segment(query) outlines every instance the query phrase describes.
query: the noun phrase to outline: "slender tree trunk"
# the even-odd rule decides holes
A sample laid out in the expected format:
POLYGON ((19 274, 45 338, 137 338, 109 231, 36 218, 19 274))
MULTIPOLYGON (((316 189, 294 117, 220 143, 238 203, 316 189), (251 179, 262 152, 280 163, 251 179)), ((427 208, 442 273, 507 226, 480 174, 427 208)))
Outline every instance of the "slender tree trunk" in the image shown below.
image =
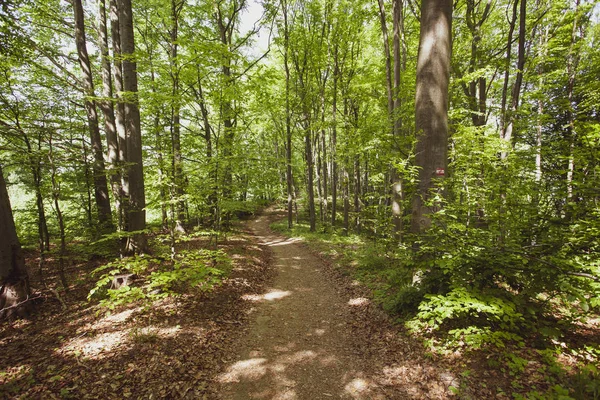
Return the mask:
POLYGON ((83 153, 82 156, 82 161, 84 172, 85 189, 86 189, 85 193, 86 199, 85 197, 84 207, 89 228, 93 229, 94 226, 92 212, 92 197, 91 192, 92 190, 90 182, 90 169, 88 161, 88 152, 86 143, 85 138, 85 134, 82 134, 81 140, 83 153))
POLYGON ((313 154, 311 133, 309 119, 310 118, 307 114, 305 117, 307 119, 306 123, 305 132, 305 144, 307 168, 307 183, 308 197, 309 215, 310 231, 313 232, 316 230, 316 214, 315 209, 314 186, 314 169, 313 154))
POLYGON ((316 151, 316 170, 317 190, 317 194, 319 202, 319 217, 322 224, 324 221, 324 210, 323 206, 324 202, 323 198, 322 187, 323 166, 322 161, 320 143, 320 132, 316 132, 316 140, 314 144, 316 151))
POLYGON ((84 91, 86 96, 85 101, 85 107, 87 116, 94 161, 93 165, 95 201, 98 209, 98 219, 102 232, 109 232, 114 230, 111 213, 110 201, 104 163, 103 148, 98 123, 98 117, 95 102, 93 99, 95 96, 92 72, 87 50, 84 19, 83 9, 81 0, 73 0, 75 27, 75 38, 79 61, 83 74, 84 91))
POLYGON ((24 303, 30 294, 29 280, 25 266, 25 262, 17 234, 7 190, 6 183, 3 176, 2 166, 0 164, 0 236, 3 240, 0 240, 0 320, 5 318, 12 321, 16 315, 25 315, 29 312, 30 303, 24 303), (21 303, 21 306, 16 306, 21 303))
POLYGON ((52 141, 52 136, 49 137, 49 150, 48 159, 50 164, 51 172, 52 195, 59 228, 60 244, 59 255, 58 272, 63 288, 68 292, 69 288, 65 273, 66 240, 65 229, 65 225, 63 216, 59 201, 60 197, 60 186, 56 178, 56 166, 54 161, 54 157, 52 141))
POLYGON ((380 20, 383 38, 384 46, 384 51, 386 67, 386 82, 388 106, 388 116, 390 119, 390 125, 393 129, 394 124, 393 122, 394 96, 393 92, 392 71, 392 63, 390 50, 389 46, 389 42, 387 26, 385 14, 384 1, 382 0, 378 0, 380 20))
MULTIPOLYGON (((509 143, 514 147, 514 143, 516 139, 513 134, 514 118, 519 106, 519 100, 523 78, 523 73, 525 62, 525 47, 526 25, 526 0, 521 0, 519 16, 519 34, 518 47, 517 72, 511 95, 511 108, 506 129, 504 133, 504 140, 509 143)), ((505 158, 506 154, 502 157, 505 158)))
POLYGON ((361 209, 361 203, 360 199, 361 195, 361 179, 360 156, 355 154, 354 167, 354 211, 356 214, 355 222, 355 226, 357 233, 361 233, 361 221, 360 217, 361 209))
POLYGON ((323 223, 328 222, 328 168, 327 153, 326 140, 325 119, 325 112, 326 112, 324 99, 323 101, 322 119, 321 142, 322 153, 323 163, 322 167, 323 199, 323 223))
POLYGON ((334 50, 334 65, 333 82, 332 105, 332 126, 331 145, 332 173, 332 181, 331 186, 332 198, 331 209, 332 217, 331 222, 332 226, 336 226, 337 202, 338 170, 337 155, 337 85, 339 72, 338 47, 336 43, 334 50))
POLYGON ((171 68, 172 88, 171 129, 172 155, 173 187, 174 205, 176 212, 175 231, 185 233, 184 223, 185 219, 184 181, 181 150, 180 101, 180 86, 178 52, 178 38, 179 16, 186 1, 171 0, 171 27, 170 36, 171 40, 170 55, 171 68))
POLYGON ((123 81, 121 41, 119 17, 119 9, 118 0, 110 0, 111 35, 113 50, 113 55, 114 89, 117 99, 115 110, 115 123, 117 135, 117 142, 118 156, 117 154, 119 176, 120 182, 118 183, 119 191, 119 196, 121 208, 120 212, 121 224, 121 229, 125 231, 129 231, 130 220, 129 210, 130 206, 129 201, 129 183, 125 163, 127 159, 127 134, 125 126, 125 118, 124 95, 123 81))
POLYGON ((350 202, 350 181, 347 167, 348 161, 346 161, 343 170, 343 230, 345 235, 349 234, 349 224, 350 202))
POLYGON ((573 23, 572 33, 567 66, 568 79, 567 90, 567 96, 569 101, 568 108, 568 122, 569 150, 567 170, 567 203, 573 199, 573 180, 575 169, 575 157, 574 153, 577 140, 577 133, 575 129, 574 94, 576 74, 579 61, 579 56, 575 51, 575 44, 577 40, 578 18, 579 0, 575 1, 575 17, 573 23))
POLYGON ((417 139, 415 163, 420 168, 419 172, 417 192, 413 199, 413 205, 411 227, 413 232, 418 233, 428 228, 432 224, 428 215, 436 210, 437 206, 430 207, 427 203, 430 199, 430 193, 435 183, 434 178, 442 178, 446 175, 447 163, 448 128, 448 91, 450 71, 451 47, 452 0, 423 0, 421 4, 421 22, 419 50, 417 64, 416 91, 416 123, 417 139))
POLYGON ((214 160, 213 159, 213 153, 212 130, 210 122, 209 115, 203 92, 201 76, 199 66, 197 66, 197 80, 198 88, 196 95, 201 110, 204 132, 204 138, 206 142, 206 157, 208 161, 209 171, 209 193, 207 199, 210 217, 210 224, 216 231, 216 225, 218 216, 217 209, 218 194, 217 189, 218 178, 214 160))
MULTIPOLYGON (((544 108, 544 102, 541 95, 538 100, 538 125, 536 131, 536 181, 540 182, 542 178, 542 135, 544 108)), ((549 30, 546 27, 544 33, 540 34, 539 47, 540 45, 540 58, 544 59, 547 53, 546 49, 549 30)), ((544 72, 542 63, 538 63, 538 89, 541 94, 544 89, 544 72)))
MULTIPOLYGON (((514 0, 512 12, 512 18, 509 24, 509 29, 507 43, 507 47, 505 65, 505 71, 501 104, 501 129, 500 138, 510 143, 510 137, 508 134, 508 127, 511 123, 512 117, 507 110, 508 89, 510 77, 510 68, 512 52, 512 44, 515 25, 516 23, 519 0, 514 0)), ((502 152, 500 157, 506 158, 507 154, 506 152, 502 152)), ((512 134, 512 125, 511 130, 510 134, 512 134)))
POLYGON ((145 197, 142 152, 140 118, 138 103, 138 87, 136 63, 134 53, 135 49, 131 0, 119 0, 119 30, 121 42, 123 81, 123 88, 126 94, 124 112, 127 141, 127 175, 129 187, 129 232, 137 232, 130 237, 127 244, 127 252, 142 253, 146 251, 147 247, 146 237, 144 233, 140 232, 146 229, 145 209, 145 197))
POLYGON ((119 167, 119 154, 118 139, 113 100, 113 86, 110 61, 109 56, 108 35, 105 0, 98 0, 98 25, 100 49, 102 69, 103 95, 104 99, 99 104, 104 116, 104 122, 107 144, 107 151, 108 173, 111 185, 116 213, 118 218, 118 228, 123 231, 123 220, 121 206, 121 181, 119 167))
POLYGON ((292 147, 291 118, 290 101, 289 97, 290 87, 290 73, 288 56, 289 46, 289 31, 287 15, 287 1, 283 0, 284 26, 284 59, 286 94, 285 93, 286 101, 286 166, 287 200, 288 229, 291 229, 293 224, 293 192, 292 159, 292 147))

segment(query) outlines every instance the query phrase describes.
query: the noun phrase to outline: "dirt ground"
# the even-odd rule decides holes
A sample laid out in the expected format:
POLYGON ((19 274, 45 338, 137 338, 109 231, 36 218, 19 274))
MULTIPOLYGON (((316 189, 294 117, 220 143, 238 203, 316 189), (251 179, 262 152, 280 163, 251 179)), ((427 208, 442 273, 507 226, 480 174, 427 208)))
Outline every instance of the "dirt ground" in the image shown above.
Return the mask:
POLYGON ((218 378, 223 388, 218 391, 223 399, 325 399, 330 398, 357 399, 443 398, 450 395, 449 386, 459 384, 450 372, 428 365, 423 360, 415 349, 422 345, 405 341, 389 323, 386 317, 373 306, 355 282, 345 280, 330 269, 325 262, 307 250, 305 246, 293 239, 283 238, 270 231, 268 224, 278 216, 272 211, 255 219, 249 224, 261 243, 272 251, 276 277, 261 295, 245 298, 254 304, 251 326, 235 362, 228 365, 218 378))
MULTIPOLYGON (((459 387, 459 379, 440 362, 424 356, 422 344, 402 334, 369 299, 367 290, 334 269, 300 242, 279 236, 269 230, 269 223, 283 216, 276 211, 269 210, 244 224, 243 231, 230 236, 221 246, 234 260, 234 268, 229 277, 212 292, 192 294, 156 302, 150 307, 134 305, 118 309, 109 314, 85 299, 93 282, 88 273, 98 264, 74 266, 79 282, 64 299, 66 309, 50 294, 46 293, 38 312, 28 319, 0 326, 0 398, 22 398, 121 399, 125 398, 212 399, 443 399, 452 396, 450 386, 459 387)), ((199 239, 187 243, 188 248, 201 248, 207 245, 199 239)), ((477 398, 485 397, 487 389, 479 388, 477 398)))

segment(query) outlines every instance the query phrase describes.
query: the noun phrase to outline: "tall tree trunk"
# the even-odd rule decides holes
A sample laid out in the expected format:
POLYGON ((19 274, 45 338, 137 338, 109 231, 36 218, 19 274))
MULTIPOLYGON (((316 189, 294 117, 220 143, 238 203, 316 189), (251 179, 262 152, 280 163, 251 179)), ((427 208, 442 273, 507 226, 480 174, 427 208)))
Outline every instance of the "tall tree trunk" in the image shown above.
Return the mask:
POLYGON ((339 74, 338 46, 336 43, 334 50, 334 65, 333 82, 332 105, 332 128, 331 143, 332 177, 331 190, 332 194, 331 213, 332 213, 331 220, 332 227, 336 225, 337 203, 338 170, 337 153, 337 85, 339 74))
POLYGON ((568 108, 568 128, 569 150, 567 170, 567 203, 573 199, 573 180, 575 168, 575 159, 574 152, 577 140, 575 126, 575 110, 573 109, 574 99, 575 80, 579 61, 579 56, 575 50, 575 44, 577 40, 578 18, 579 0, 575 1, 575 15, 573 23, 571 41, 567 65, 568 82, 567 87, 567 96, 569 101, 568 108))
POLYGON ((383 39, 384 45, 384 52, 386 67, 386 82, 388 106, 388 116, 390 119, 390 125, 393 129, 394 124, 393 122, 394 96, 393 92, 392 69, 392 64, 387 27, 384 4, 383 0, 378 0, 380 21, 381 25, 383 39))
POLYGON ((3 240, 0 240, 0 320, 6 318, 11 321, 17 315, 25 315, 31 303, 25 303, 30 294, 29 281, 19 240, 17 234, 7 190, 6 183, 3 176, 2 166, 0 164, 0 236, 3 240))
POLYGON ((305 133, 305 145, 307 168, 307 183, 308 199, 309 215, 310 231, 313 232, 316 230, 316 214, 315 209, 314 186, 314 167, 312 143, 312 132, 310 128, 309 116, 305 115, 306 120, 305 133))
POLYGON ((360 198, 361 194, 361 178, 360 159, 360 155, 355 155, 354 164, 354 211, 356 214, 355 223, 355 227, 358 234, 361 230, 361 221, 360 217, 361 209, 361 202, 360 198))
MULTIPOLYGON (((510 25, 509 36, 509 40, 507 44, 507 56, 505 76, 505 80, 503 89, 502 108, 502 125, 501 138, 509 144, 514 143, 513 133, 514 115, 518 109, 520 92, 523 78, 523 70, 525 62, 526 8, 526 0, 521 0, 520 4, 519 19, 519 31, 517 63, 517 72, 511 93, 511 98, 510 111, 506 110, 507 89, 508 85, 512 39, 512 35, 516 18, 517 6, 518 0, 515 0, 513 7, 513 18, 510 25)), ((505 151, 500 155, 504 159, 509 154, 505 151)))
POLYGON ((120 182, 118 183, 119 191, 119 196, 121 208, 120 212, 121 224, 121 229, 125 231, 129 231, 129 221, 130 217, 129 210, 129 186, 128 177, 125 168, 125 162, 127 159, 127 134, 125 126, 125 112, 123 80, 121 41, 119 17, 119 7, 118 0, 110 0, 111 37, 113 49, 113 55, 114 89, 117 99, 115 111, 115 121, 117 137, 117 145, 118 153, 117 155, 119 176, 120 182))
MULTIPOLYGON (((542 178, 542 133, 544 109, 544 101, 541 95, 538 97, 538 125, 536 131, 536 181, 540 182, 542 178)), ((543 34, 541 32, 539 41, 540 51, 539 55, 542 60, 546 57, 547 51, 547 43, 549 31, 547 26, 543 34)), ((542 63, 540 62, 537 69, 538 75, 538 89, 541 94, 544 89, 544 72, 542 63)))
POLYGON ((54 156, 52 140, 52 135, 49 136, 49 147, 48 160, 50 164, 51 172, 52 195, 59 228, 60 243, 59 256, 58 271, 60 280, 65 291, 69 290, 68 284, 65 273, 66 240, 64 219, 59 201, 60 197, 60 185, 56 179, 57 171, 54 156))
POLYGON ((170 40, 171 38, 170 54, 172 86, 171 129, 172 155, 173 187, 173 195, 175 198, 172 203, 176 210, 175 230, 179 232, 185 232, 184 221, 185 221, 184 178, 183 173, 181 149, 180 102, 180 76, 178 54, 178 38, 179 16, 186 1, 171 0, 171 23, 170 40))
POLYGON ((74 18, 75 24, 75 39, 79 62, 84 78, 85 107, 87 116, 94 161, 92 170, 94 175, 93 178, 94 184, 95 200, 98 210, 98 221, 103 232, 109 232, 114 230, 114 226, 112 222, 110 201, 107 181, 105 173, 103 150, 101 138, 98 123, 98 117, 94 98, 95 96, 92 72, 87 50, 83 9, 81 0, 73 0, 74 18))
POLYGON ((293 224, 293 201, 294 195, 293 191, 292 160, 292 144, 291 121, 291 115, 289 94, 290 90, 290 73, 288 56, 289 48, 289 29, 287 15, 287 1, 283 0, 284 28, 284 69, 285 67, 286 103, 286 167, 287 203, 288 229, 291 229, 293 224))
POLYGON ((105 0, 98 0, 98 25, 100 49, 102 69, 103 95, 104 99, 99 104, 104 116, 104 122, 107 144, 107 151, 108 173, 110 180, 113 195, 113 199, 118 220, 118 229, 123 230, 123 220, 121 206, 121 181, 119 167, 119 156, 118 139, 113 100, 113 86, 109 54, 108 35, 105 0))
POLYGON ((136 62, 134 54, 135 50, 131 0, 119 0, 119 29, 121 44, 123 79, 123 88, 126 95, 124 107, 124 116, 127 140, 126 174, 128 179, 129 191, 129 222, 128 231, 137 233, 128 238, 127 251, 133 253, 144 253, 148 247, 145 234, 141 232, 146 229, 145 208, 145 197, 142 152, 140 117, 138 105, 138 88, 136 62))
POLYGON ((428 228, 431 224, 429 214, 435 211, 436 206, 432 207, 427 205, 430 199, 430 193, 434 183, 434 178, 442 178, 446 175, 447 163, 448 128, 448 91, 450 71, 451 47, 452 0, 423 0, 421 4, 421 22, 419 50, 417 64, 416 91, 416 123, 417 139, 415 164, 420 168, 419 172, 417 192, 413 199, 413 205, 411 227, 413 232, 418 233, 428 228))
POLYGON ((348 170, 347 166, 349 161, 347 159, 343 168, 343 230, 345 235, 348 235, 349 231, 349 224, 350 202, 350 182, 348 170))
POLYGON ((328 171, 327 150, 326 143, 325 116, 326 111, 325 107, 325 103, 323 100, 322 119, 322 123, 321 138, 322 160, 322 176, 323 190, 322 188, 323 196, 323 223, 328 223, 328 171))

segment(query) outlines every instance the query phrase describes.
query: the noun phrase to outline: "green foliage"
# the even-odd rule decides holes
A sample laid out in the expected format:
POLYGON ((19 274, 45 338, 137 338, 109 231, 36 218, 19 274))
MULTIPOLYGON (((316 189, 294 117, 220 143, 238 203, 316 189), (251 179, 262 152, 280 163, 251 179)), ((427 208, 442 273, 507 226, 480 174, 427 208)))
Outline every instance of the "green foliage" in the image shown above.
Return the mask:
POLYGON ((162 258, 153 258, 145 256, 138 256, 121 259, 104 265, 94 270, 92 274, 100 276, 95 286, 88 294, 88 300, 97 297, 101 298, 100 305, 109 309, 140 300, 151 301, 170 296, 178 296, 191 290, 207 291, 218 285, 231 268, 231 261, 228 255, 221 250, 203 250, 183 251, 177 254, 172 262, 162 258), (116 289, 109 288, 115 276, 121 274, 135 274, 136 278, 133 284, 122 286, 116 289))

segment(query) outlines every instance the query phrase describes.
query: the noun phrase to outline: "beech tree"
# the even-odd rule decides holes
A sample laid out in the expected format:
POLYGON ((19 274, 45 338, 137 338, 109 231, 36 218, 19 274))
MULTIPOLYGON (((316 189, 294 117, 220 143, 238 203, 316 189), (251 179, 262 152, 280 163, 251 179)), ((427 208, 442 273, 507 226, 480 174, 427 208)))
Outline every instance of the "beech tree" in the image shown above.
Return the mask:
POLYGON ((431 222, 428 215, 440 206, 430 202, 440 203, 432 197, 431 191, 434 187, 436 178, 442 178, 446 176, 448 161, 447 153, 448 149, 448 91, 450 74, 452 17, 452 2, 448 0, 424 0, 421 4, 421 25, 417 69, 416 92, 416 120, 417 142, 415 153, 415 163, 419 170, 418 188, 413 200, 411 227, 414 232, 420 232, 428 228, 431 222))
POLYGON ((13 217, 12 210, 1 165, 0 166, 0 236, 4 239, 0 241, 0 320, 5 318, 12 319, 15 314, 23 314, 26 310, 28 305, 22 304, 27 301, 30 294, 29 281, 20 243, 18 239, 13 217))

